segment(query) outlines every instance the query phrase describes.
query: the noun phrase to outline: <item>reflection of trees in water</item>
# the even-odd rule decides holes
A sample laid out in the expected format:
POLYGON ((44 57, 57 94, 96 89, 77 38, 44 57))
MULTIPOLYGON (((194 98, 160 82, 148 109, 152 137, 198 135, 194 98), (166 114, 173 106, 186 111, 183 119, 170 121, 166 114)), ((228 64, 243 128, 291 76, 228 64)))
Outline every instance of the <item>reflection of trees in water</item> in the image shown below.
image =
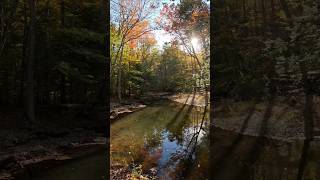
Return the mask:
MULTIPOLYGON (((193 106, 186 105, 190 97, 190 95, 189 95, 186 100, 185 102, 176 114, 170 121, 167 125, 167 129, 169 133, 168 137, 171 142, 175 141, 176 139, 179 145, 183 145, 184 139, 184 130, 189 124, 190 114, 193 114, 193 106)), ((191 101, 193 103, 195 99, 195 94, 193 94, 191 98, 192 98, 191 101)))
POLYGON ((160 146, 161 145, 163 140, 162 139, 162 132, 158 130, 155 128, 153 131, 153 133, 147 134, 144 136, 144 148, 150 150, 154 149, 160 146))
POLYGON ((190 170, 194 168, 196 160, 197 148, 199 145, 199 141, 205 134, 204 128, 206 119, 207 121, 208 115, 207 110, 207 106, 205 107, 190 106, 190 108, 193 108, 193 111, 187 113, 186 115, 188 118, 182 127, 183 137, 182 137, 184 141, 183 144, 184 149, 182 151, 178 151, 171 155, 170 161, 167 163, 175 167, 173 171, 172 170, 170 174, 171 178, 175 179, 179 179, 189 176, 190 170))

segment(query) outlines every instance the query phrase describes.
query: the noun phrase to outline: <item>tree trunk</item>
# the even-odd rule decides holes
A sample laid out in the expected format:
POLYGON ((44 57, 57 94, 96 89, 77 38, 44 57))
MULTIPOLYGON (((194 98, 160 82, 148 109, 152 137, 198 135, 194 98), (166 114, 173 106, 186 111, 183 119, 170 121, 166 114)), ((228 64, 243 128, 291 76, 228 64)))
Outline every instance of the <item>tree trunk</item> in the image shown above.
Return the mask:
POLYGON ((242 0, 242 4, 243 8, 242 6, 243 12, 243 17, 246 17, 246 0, 242 0))
POLYGON ((65 4, 64 0, 60 0, 60 18, 61 26, 64 27, 65 25, 65 4))
POLYGON ((28 35, 26 49, 26 80, 25 101, 25 110, 26 112, 27 120, 31 122, 35 122, 35 113, 34 92, 34 66, 35 36, 35 0, 27 0, 30 11, 30 18, 28 30, 28 35))
POLYGON ((279 0, 280 2, 280 4, 288 20, 289 20, 290 24, 292 24, 291 19, 292 15, 291 17, 291 11, 290 13, 288 5, 286 1, 287 0, 279 0))
POLYGON ((122 94, 121 81, 122 67, 121 69, 122 63, 123 53, 123 47, 121 47, 122 49, 121 49, 119 62, 117 81, 117 93, 119 102, 121 103, 122 98, 122 94))
POLYGON ((61 76, 60 89, 60 94, 61 92, 60 97, 60 99, 62 104, 66 103, 66 90, 65 83, 66 85, 65 75, 62 74, 61 76))
POLYGON ((261 4, 262 14, 263 26, 261 27, 265 27, 260 29, 262 29, 262 33, 266 32, 265 31, 265 28, 269 27, 267 26, 266 25, 266 15, 267 17, 266 13, 265 2, 264 0, 261 0, 261 4))
MULTIPOLYGON (((100 104, 106 105, 107 103, 107 82, 110 82, 110 78, 109 74, 110 70, 110 60, 106 55, 105 63, 103 67, 103 76, 104 76, 99 84, 100 84, 99 92, 97 98, 98 96, 97 102, 102 103, 100 104)), ((103 49, 104 53, 104 54, 108 54, 109 50, 109 43, 108 43, 110 39, 107 30, 107 14, 109 7, 109 2, 106 0, 100 0, 100 21, 102 26, 102 31, 105 35, 104 40, 106 44, 104 45, 105 49, 103 49)))
MULTIPOLYGON (((60 93, 60 100, 62 104, 65 103, 66 103, 66 76, 63 74, 61 74, 60 91, 61 95, 60 93)), ((64 0, 60 0, 60 21, 61 25, 60 23, 62 30, 65 26, 65 2, 64 0)))

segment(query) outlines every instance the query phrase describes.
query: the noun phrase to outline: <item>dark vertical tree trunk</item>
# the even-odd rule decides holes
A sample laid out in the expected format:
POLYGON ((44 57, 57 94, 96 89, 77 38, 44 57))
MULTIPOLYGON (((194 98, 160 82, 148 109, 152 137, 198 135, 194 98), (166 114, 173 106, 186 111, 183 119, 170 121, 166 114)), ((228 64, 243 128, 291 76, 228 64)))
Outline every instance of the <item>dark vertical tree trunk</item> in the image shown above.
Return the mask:
MULTIPOLYGON (((44 103, 49 103, 50 99, 49 81, 49 67, 48 63, 45 63, 44 65, 45 70, 45 74, 44 81, 45 79, 44 85, 44 89, 43 93, 44 99, 44 103)), ((45 39, 45 55, 46 59, 49 59, 50 55, 49 54, 50 50, 49 52, 50 47, 49 28, 50 27, 46 26, 45 39)), ((46 18, 48 25, 50 22, 49 23, 50 14, 50 0, 47 0, 46 5, 46 18)))
POLYGON ((317 8, 318 18, 318 22, 317 23, 319 27, 320 25, 320 1, 318 0, 317 3, 317 8))
POLYGON ((275 33, 275 29, 274 31, 275 26, 274 24, 276 15, 275 14, 275 4, 274 0, 270 0, 271 13, 269 21, 269 25, 271 33, 275 33))
MULTIPOLYGON (((107 90, 108 92, 107 86, 107 82, 111 82, 109 81, 110 63, 110 59, 106 56, 103 68, 103 78, 101 79, 99 91, 98 96, 97 95, 98 99, 97 102, 103 105, 106 105, 107 103, 107 95, 108 97, 107 90)), ((103 50, 105 55, 108 54, 109 50, 109 38, 107 22, 108 23, 107 17, 107 13, 109 9, 109 2, 106 0, 100 0, 100 19, 102 30, 102 31, 105 35, 104 38, 105 45, 103 50)))
MULTIPOLYGON (((61 74, 60 89, 60 99, 61 103, 66 103, 66 78, 64 74, 61 74)), ((60 23, 62 30, 65 26, 65 2, 64 0, 60 0, 60 21, 61 25, 60 23)))
POLYGON ((61 75, 60 90, 60 94, 61 92, 60 96, 60 100, 62 104, 66 103, 66 88, 65 83, 66 85, 65 75, 63 74, 61 75))
POLYGON ((34 92, 34 62, 35 42, 35 23, 36 19, 35 6, 35 0, 27 0, 28 5, 29 7, 30 13, 29 17, 30 17, 28 28, 28 35, 26 49, 26 75, 25 103, 25 108, 27 119, 27 120, 31 122, 35 122, 35 113, 34 92))
POLYGON ((17 7, 18 0, 15 0, 11 2, 6 2, 0 3, 0 57, 4 50, 7 42, 7 34, 11 27, 12 21, 16 11, 17 7), (10 4, 9 3, 11 4, 11 8, 8 10, 5 8, 6 4, 10 4))
POLYGON ((254 0, 254 31, 255 35, 259 34, 256 32, 258 32, 257 23, 258 16, 257 7, 257 0, 254 0))
POLYGON ((65 23, 65 1, 64 0, 60 0, 60 18, 61 26, 64 27, 65 23))
POLYGON ((27 4, 25 0, 24 1, 24 30, 23 39, 22 56, 23 56, 21 64, 21 70, 20 74, 21 78, 20 85, 19 99, 19 103, 23 108, 25 100, 24 95, 25 85, 26 79, 25 74, 26 76, 26 53, 27 49, 28 35, 28 25, 29 27, 27 20, 27 4))
POLYGON ((291 17, 291 12, 290 11, 287 3, 286 0, 279 0, 280 2, 281 7, 283 10, 287 18, 290 22, 290 24, 292 24, 291 19, 292 15, 291 17))
MULTIPOLYGON (((262 13, 262 17, 264 25, 265 27, 266 23, 266 14, 267 16, 266 11, 265 4, 265 0, 261 0, 261 5, 262 13)), ((265 29, 264 27, 263 29, 265 29)))
POLYGON ((243 15, 245 18, 247 16, 246 11, 246 0, 242 0, 242 3, 243 15))

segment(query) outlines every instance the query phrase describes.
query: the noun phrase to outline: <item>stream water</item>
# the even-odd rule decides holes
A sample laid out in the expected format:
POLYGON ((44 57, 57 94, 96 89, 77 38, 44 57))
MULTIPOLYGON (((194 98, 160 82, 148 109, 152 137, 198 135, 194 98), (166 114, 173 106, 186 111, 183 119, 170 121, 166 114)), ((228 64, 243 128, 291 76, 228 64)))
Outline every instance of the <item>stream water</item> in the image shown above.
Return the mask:
POLYGON ((226 131, 218 128, 214 128, 209 139, 209 132, 208 125, 209 113, 203 116, 204 108, 166 102, 154 105, 129 115, 117 121, 111 125, 111 163, 129 167, 133 170, 140 164, 143 172, 148 173, 151 169, 156 170, 156 175, 158 179, 184 179, 247 180, 294 180, 299 179, 320 180, 320 164, 318 160, 320 159, 320 145, 319 141, 303 141, 299 140, 287 142, 268 139, 264 138, 241 135, 230 131, 226 131), (201 122, 204 117, 203 128, 200 129, 201 122))
MULTIPOLYGON (((226 180, 320 180, 320 142, 315 140, 297 140, 288 142, 243 135, 230 131, 215 128, 209 133, 208 125, 209 113, 204 114, 204 108, 178 104, 170 102, 160 102, 115 121, 111 126, 110 158, 112 166, 127 167, 134 172, 149 174, 153 173, 159 179, 190 179, 199 180, 203 179, 226 180), (204 118, 204 124, 200 125, 204 118)), ((98 151, 79 158, 46 168, 41 167, 42 171, 33 171, 24 174, 23 179, 47 180, 96 179, 106 179, 106 151, 98 151)))
POLYGON ((90 146, 86 148, 78 149, 72 154, 78 154, 79 157, 72 159, 68 160, 56 161, 47 161, 27 167, 16 176, 15 179, 20 180, 92 180, 104 180, 108 179, 106 172, 108 167, 107 160, 107 155, 105 146, 99 145, 95 146, 90 146))
MULTIPOLYGON (((203 127, 207 124, 209 117, 208 113, 204 114, 204 107, 200 107, 184 105, 180 105, 168 102, 150 106, 142 110, 129 115, 117 121, 111 125, 111 160, 113 164, 120 164, 125 166, 130 165, 142 165, 143 172, 147 172, 151 169, 156 169, 156 175, 163 179, 181 178, 184 173, 203 175, 201 171, 197 171, 198 168, 189 168, 193 165, 188 163, 197 159, 195 155, 198 151, 204 151, 202 154, 206 153, 204 138, 207 134, 205 128, 200 128, 202 119, 204 119, 203 127), (201 149, 202 144, 204 148, 201 149)), ((202 165, 197 163, 196 167, 200 167, 202 165)), ((205 160, 200 163, 206 163, 205 160)))

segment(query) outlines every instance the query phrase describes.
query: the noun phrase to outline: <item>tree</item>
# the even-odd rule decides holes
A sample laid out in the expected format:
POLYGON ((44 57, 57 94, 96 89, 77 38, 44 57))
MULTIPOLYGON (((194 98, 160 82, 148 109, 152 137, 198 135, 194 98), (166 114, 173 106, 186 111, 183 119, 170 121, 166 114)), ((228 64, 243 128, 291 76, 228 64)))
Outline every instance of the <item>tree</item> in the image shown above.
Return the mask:
POLYGON ((189 55, 191 57, 194 59, 199 67, 199 70, 195 73, 197 73, 200 81, 202 81, 201 85, 206 93, 206 102, 208 102, 208 95, 207 95, 209 80, 209 58, 210 54, 209 41, 209 17, 209 4, 206 2, 201 0, 193 1, 187 0, 183 0, 179 3, 165 4, 161 12, 161 17, 158 22, 160 22, 159 25, 167 31, 176 37, 176 40, 182 44, 189 55), (192 39, 195 39, 196 35, 199 36, 200 42, 204 51, 204 57, 200 57, 199 53, 195 51, 195 47, 192 43, 192 39))
POLYGON ((35 50, 35 25, 36 21, 35 6, 35 1, 33 0, 27 0, 30 13, 29 16, 30 20, 29 20, 27 37, 26 46, 26 57, 25 55, 26 61, 26 76, 25 87, 26 85, 25 94, 25 108, 28 122, 29 121, 34 122, 35 120, 35 113, 34 92, 34 62, 35 54, 34 56, 35 50))
POLYGON ((131 41, 131 42, 149 33, 152 29, 148 26, 148 22, 147 20, 150 16, 152 12, 155 8, 155 1, 151 0, 135 0, 131 1, 125 0, 121 0, 117 2, 113 1, 112 7, 115 7, 112 11, 113 16, 111 20, 115 22, 117 30, 117 35, 120 36, 120 43, 118 47, 116 47, 116 52, 114 58, 114 63, 116 68, 117 74, 117 93, 118 99, 121 103, 122 89, 121 87, 122 71, 123 56, 124 46, 131 41))

